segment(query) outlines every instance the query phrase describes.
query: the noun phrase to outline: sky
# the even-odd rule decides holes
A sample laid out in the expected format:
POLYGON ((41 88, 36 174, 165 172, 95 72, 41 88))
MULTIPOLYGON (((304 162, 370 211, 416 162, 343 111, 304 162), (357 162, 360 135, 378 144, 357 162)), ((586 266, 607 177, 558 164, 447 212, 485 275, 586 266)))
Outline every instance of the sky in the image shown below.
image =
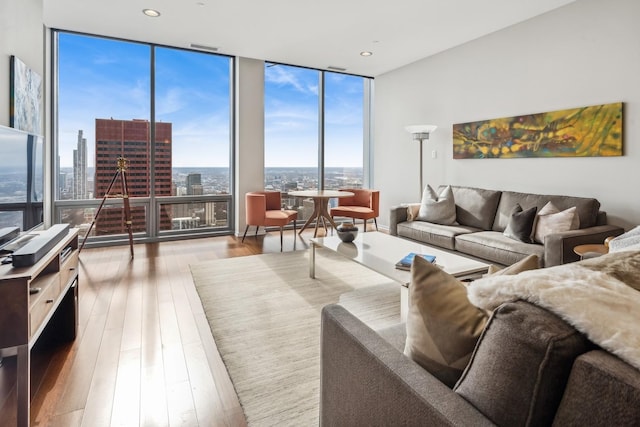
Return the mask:
MULTIPOLYGON (((80 129, 87 140, 89 167, 95 163, 95 118, 127 120, 150 118, 150 77, 151 49, 147 45, 60 32, 59 36, 58 87, 58 128, 60 167, 71 167, 80 129)), ((231 57, 159 47, 155 49, 156 73, 156 121, 171 122, 173 131, 173 167, 226 167, 229 162, 231 57)), ((312 168, 318 164, 318 98, 320 72, 303 68, 265 63, 265 167, 299 166, 312 168)), ((363 78, 335 73, 325 73, 325 166, 362 166, 363 132, 363 78)))

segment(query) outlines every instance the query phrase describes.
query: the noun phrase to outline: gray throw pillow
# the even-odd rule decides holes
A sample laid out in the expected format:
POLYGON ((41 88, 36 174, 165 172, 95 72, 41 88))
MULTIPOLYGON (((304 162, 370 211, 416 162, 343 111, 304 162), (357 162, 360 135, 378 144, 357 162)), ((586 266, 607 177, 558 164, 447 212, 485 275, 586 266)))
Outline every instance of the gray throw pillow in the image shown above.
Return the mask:
POLYGON ((416 219, 422 221, 445 225, 451 225, 456 224, 456 208, 453 194, 451 186, 446 186, 438 196, 428 184, 423 192, 420 208, 416 219))
POLYGON ((537 208, 536 206, 526 210, 523 210, 519 203, 517 203, 512 210, 508 225, 503 233, 506 237, 526 243, 533 243, 531 236, 534 223, 536 218, 537 208))
POLYGON ((553 313, 524 301, 501 304, 494 312, 477 344, 470 362, 454 390, 495 423, 506 426, 544 426, 551 425, 565 388, 574 358, 594 347, 584 336, 553 313))

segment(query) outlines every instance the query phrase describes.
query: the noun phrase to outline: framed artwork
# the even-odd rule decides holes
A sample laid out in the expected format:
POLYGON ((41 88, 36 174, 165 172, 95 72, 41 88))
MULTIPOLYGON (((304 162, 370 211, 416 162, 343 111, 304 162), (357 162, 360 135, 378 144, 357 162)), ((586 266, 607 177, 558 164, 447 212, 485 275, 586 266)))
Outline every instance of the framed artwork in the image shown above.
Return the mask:
POLYGON ((28 67, 18 58, 12 55, 10 59, 10 126, 17 129, 38 135, 42 135, 41 124, 41 116, 40 109, 42 98, 42 80, 41 76, 28 67))
POLYGON ((622 156, 622 138, 623 104, 619 102, 578 108, 457 124, 453 124, 453 159, 500 158, 617 156, 622 156))

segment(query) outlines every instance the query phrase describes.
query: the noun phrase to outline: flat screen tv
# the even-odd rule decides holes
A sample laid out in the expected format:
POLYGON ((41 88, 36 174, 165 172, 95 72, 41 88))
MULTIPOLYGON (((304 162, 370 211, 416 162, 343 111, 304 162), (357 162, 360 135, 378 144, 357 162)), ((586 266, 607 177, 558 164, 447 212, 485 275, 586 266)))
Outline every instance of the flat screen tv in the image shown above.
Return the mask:
POLYGON ((18 227, 25 232, 42 224, 43 220, 44 174, 44 140, 42 136, 3 126, 0 126, 0 227, 18 227))

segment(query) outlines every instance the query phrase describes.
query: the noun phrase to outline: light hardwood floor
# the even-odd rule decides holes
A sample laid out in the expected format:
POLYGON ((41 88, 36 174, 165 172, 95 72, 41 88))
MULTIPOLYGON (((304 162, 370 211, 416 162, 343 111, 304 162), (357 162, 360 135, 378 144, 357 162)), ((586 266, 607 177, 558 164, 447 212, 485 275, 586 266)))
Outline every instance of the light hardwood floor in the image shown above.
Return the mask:
MULTIPOLYGON (((32 351, 32 426, 240 426, 246 425, 236 394, 215 346, 189 271, 189 264, 224 258, 280 251, 279 232, 273 231, 264 236, 247 236, 244 243, 232 236, 135 245, 135 257, 131 260, 127 246, 85 249, 80 253, 79 330, 75 341, 57 348, 32 351)), ((15 357, 6 357, 0 371, 0 425, 15 425, 15 357)), ((312 232, 305 230, 302 236, 295 235, 296 250, 307 250, 312 232)), ((287 231, 284 240, 284 251, 293 251, 294 233, 287 231)))

